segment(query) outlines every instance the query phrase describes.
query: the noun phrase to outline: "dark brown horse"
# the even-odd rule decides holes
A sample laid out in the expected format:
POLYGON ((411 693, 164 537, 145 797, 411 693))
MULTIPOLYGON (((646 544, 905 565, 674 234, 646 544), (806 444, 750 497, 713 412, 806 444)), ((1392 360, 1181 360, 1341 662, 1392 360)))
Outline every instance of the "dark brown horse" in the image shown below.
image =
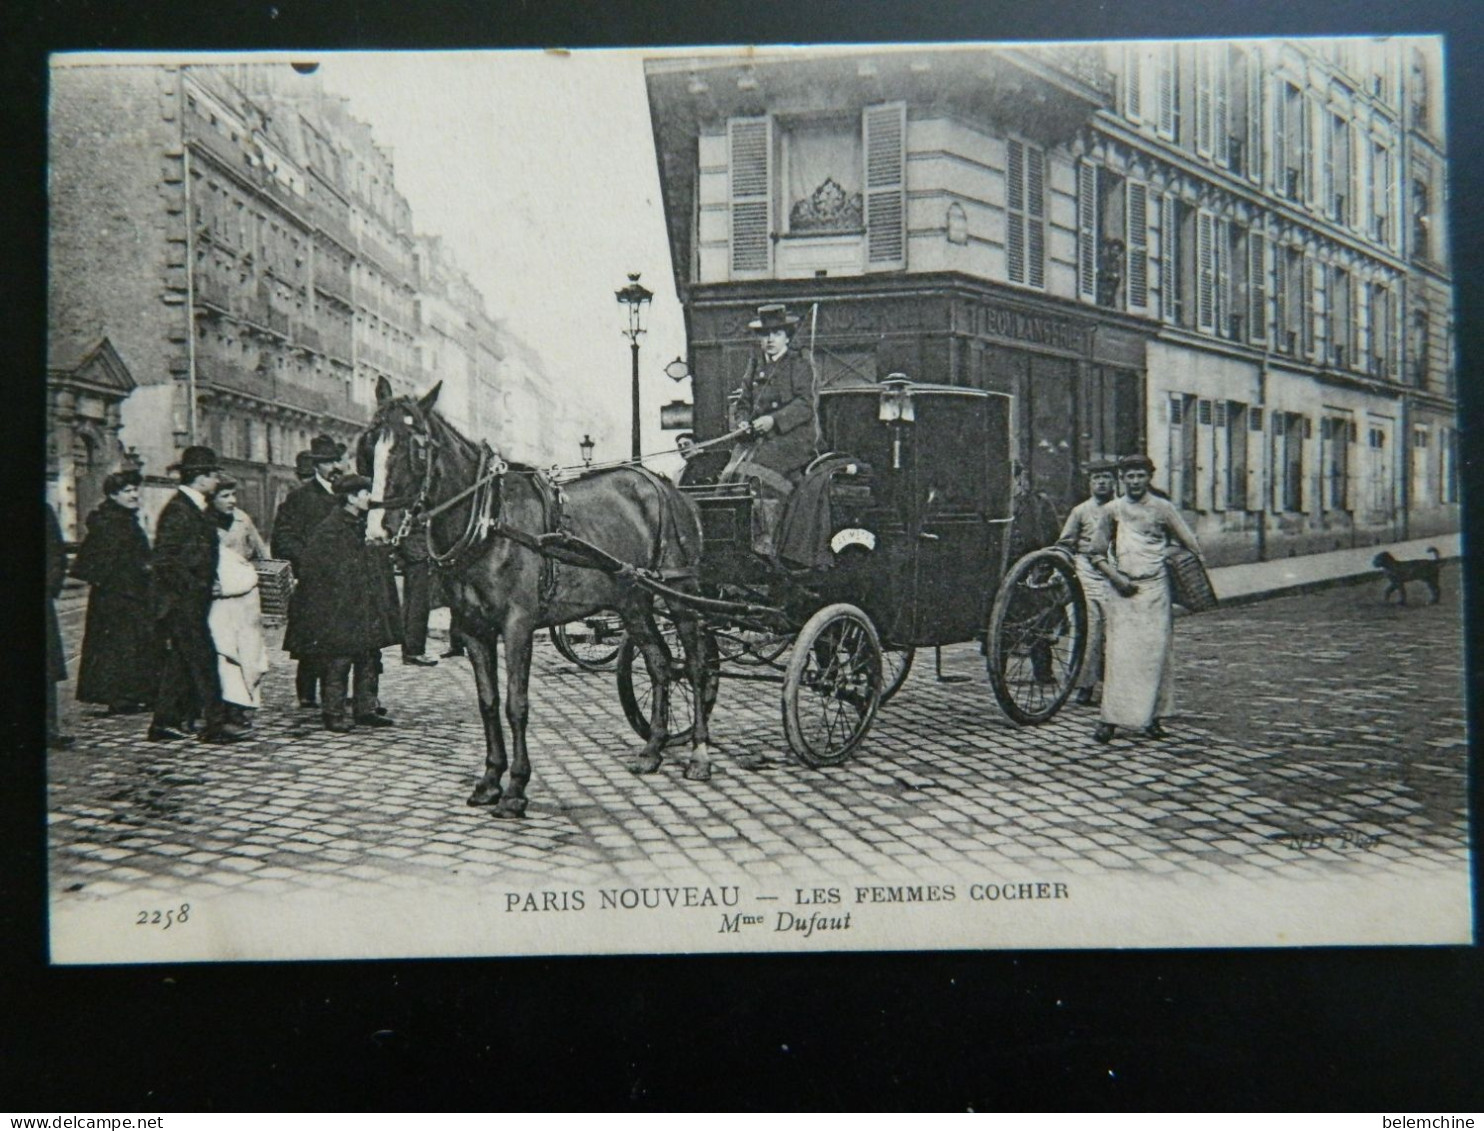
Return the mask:
MULTIPOLYGON (((693 506, 668 482, 638 467, 598 471, 554 489, 537 470, 503 463, 487 446, 465 439, 434 410, 439 386, 420 398, 393 398, 385 378, 377 386, 378 409, 358 448, 359 461, 373 478, 373 496, 386 507, 372 510, 367 536, 384 537, 391 518, 401 517, 394 538, 424 536, 464 628, 464 642, 474 670, 487 750, 484 774, 467 801, 472 805, 494 805, 497 817, 523 817, 531 768, 527 750, 528 690, 534 632, 613 608, 643 651, 654 682, 649 740, 630 770, 651 773, 661 765, 667 730, 670 665, 653 621, 653 597, 628 571, 616 574, 577 563, 595 561, 574 551, 570 536, 681 590, 692 591, 701 545, 699 518, 693 506), (506 689, 504 711, 511 730, 508 788, 501 789, 508 759, 499 713, 496 641, 505 644, 506 689)), ((703 663, 698 619, 688 608, 673 601, 668 609, 678 628, 694 703, 710 702, 703 683, 714 678, 703 663)), ((697 711, 686 778, 705 781, 711 775, 705 711, 697 711)))

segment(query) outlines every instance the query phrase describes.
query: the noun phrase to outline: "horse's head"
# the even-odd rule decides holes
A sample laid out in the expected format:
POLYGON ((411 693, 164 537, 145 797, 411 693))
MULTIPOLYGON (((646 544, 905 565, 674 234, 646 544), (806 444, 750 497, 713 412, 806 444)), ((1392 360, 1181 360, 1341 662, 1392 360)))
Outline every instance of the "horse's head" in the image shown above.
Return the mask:
POLYGON ((381 505, 373 508, 368 518, 367 535, 374 540, 386 537, 385 515, 388 510, 405 510, 424 500, 432 472, 433 448, 435 444, 433 409, 441 387, 441 382, 420 398, 393 396, 390 384, 385 377, 379 377, 376 386, 377 408, 370 424, 357 443, 357 471, 372 479, 372 498, 381 505))

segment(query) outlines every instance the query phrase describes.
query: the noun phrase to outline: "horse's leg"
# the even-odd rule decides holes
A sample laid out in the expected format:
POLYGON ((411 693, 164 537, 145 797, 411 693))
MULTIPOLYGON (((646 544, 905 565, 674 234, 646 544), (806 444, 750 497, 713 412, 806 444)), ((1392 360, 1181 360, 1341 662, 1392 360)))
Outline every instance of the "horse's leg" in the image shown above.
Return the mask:
POLYGON ((639 648, 651 678, 650 737, 644 748, 629 766, 630 771, 637 774, 654 773, 662 763, 664 747, 668 738, 669 708, 669 669, 664 650, 654 630, 648 597, 630 594, 619 602, 619 611, 629 635, 639 648))
POLYGON ((527 804, 525 792, 531 773, 527 742, 527 726, 529 714, 528 694, 534 625, 520 615, 513 613, 507 619, 502 633, 506 651, 506 683, 505 714, 511 730, 511 752, 509 789, 496 805, 495 816, 514 819, 524 817, 527 804))
POLYGON ((486 745, 485 773, 466 802, 473 806, 493 805, 500 800, 502 793, 501 781, 508 763, 499 713, 499 693, 495 637, 486 638, 482 633, 466 632, 462 637, 476 680, 479 707, 484 729, 486 745))
POLYGON ((706 650, 706 635, 699 617, 679 602, 669 604, 671 614, 676 624, 684 654, 687 675, 694 699, 694 723, 691 739, 691 758, 683 776, 690 780, 705 781, 711 778, 708 715, 710 673, 708 669, 706 650))

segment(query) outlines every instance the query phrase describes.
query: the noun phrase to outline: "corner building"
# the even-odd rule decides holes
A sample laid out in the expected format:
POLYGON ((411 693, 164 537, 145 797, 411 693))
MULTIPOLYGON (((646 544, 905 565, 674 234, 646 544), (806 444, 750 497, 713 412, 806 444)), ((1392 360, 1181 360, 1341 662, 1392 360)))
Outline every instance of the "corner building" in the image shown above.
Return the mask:
POLYGON ((878 381, 889 375, 1010 392, 1017 402, 1012 455, 1063 509, 1081 496, 1081 462, 1146 449, 1161 467, 1156 480, 1182 507, 1217 565, 1378 542, 1458 527, 1450 299, 1443 224, 1439 46, 1434 40, 832 50, 650 61, 646 71, 676 282, 687 315, 699 435, 720 434, 752 344, 745 325, 758 303, 783 300, 807 316, 800 344, 814 344, 821 385, 878 381), (1418 230, 1430 236, 1425 265, 1412 252, 1418 230), (1429 109, 1419 116, 1415 91, 1425 82, 1429 109), (1413 174, 1418 151, 1430 161, 1427 177, 1413 174))

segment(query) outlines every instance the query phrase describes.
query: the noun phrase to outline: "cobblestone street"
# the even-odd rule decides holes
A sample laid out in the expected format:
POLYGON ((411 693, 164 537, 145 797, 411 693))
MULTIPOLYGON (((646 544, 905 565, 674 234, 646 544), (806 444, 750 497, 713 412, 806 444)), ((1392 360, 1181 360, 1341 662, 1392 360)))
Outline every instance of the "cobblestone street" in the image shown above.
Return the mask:
MULTIPOLYGON (((1466 856, 1465 749, 1456 569, 1449 569, 1441 606, 1382 607, 1377 583, 1184 617, 1176 625, 1183 708, 1166 739, 1092 743, 1093 710, 1071 707, 1042 728, 1017 729, 1001 719, 973 645, 945 650, 944 670, 970 679, 938 682, 929 649, 855 758, 835 770, 808 771, 786 755, 775 685, 724 680, 713 726, 718 772, 709 784, 686 782, 675 760, 651 777, 634 777, 624 765, 637 745, 619 708, 613 675, 575 670, 542 638, 533 672, 531 808, 525 822, 501 822, 463 802, 482 766, 483 747, 466 660, 409 668, 389 649, 382 693, 398 727, 338 736, 320 729, 317 713, 292 706, 292 666, 277 652, 254 740, 231 747, 144 741, 147 717, 104 717, 91 708, 69 707, 76 748, 50 757, 50 865, 54 897, 63 902, 110 896, 165 880, 186 899, 234 890, 275 894, 362 884, 389 891, 455 884, 654 883, 679 875, 734 881, 800 874, 890 882, 1025 864, 1052 866, 1061 874, 1238 874, 1458 870, 1466 856), (775 759, 767 770, 746 772, 729 759, 747 751, 775 759)), ((71 606, 63 618, 74 644, 81 610, 71 606)))

